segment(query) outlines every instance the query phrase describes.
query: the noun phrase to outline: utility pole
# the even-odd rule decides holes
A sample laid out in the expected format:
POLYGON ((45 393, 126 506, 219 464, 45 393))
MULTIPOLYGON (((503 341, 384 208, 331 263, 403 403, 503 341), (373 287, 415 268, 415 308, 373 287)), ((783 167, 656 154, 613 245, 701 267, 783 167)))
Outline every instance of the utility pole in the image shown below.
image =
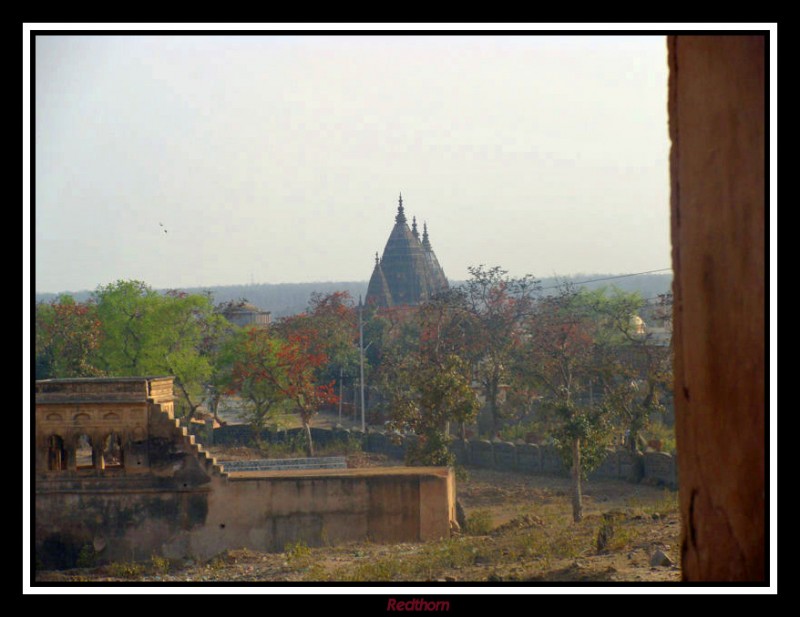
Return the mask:
POLYGON ((361 410, 361 424, 362 431, 366 432, 365 419, 365 410, 364 387, 364 358, 363 335, 362 304, 361 296, 359 296, 359 339, 360 361, 360 388, 361 410))
POLYGON ((339 405, 338 407, 339 423, 341 426, 342 418, 342 405, 343 383, 343 369, 344 368, 340 367, 339 391, 339 405))

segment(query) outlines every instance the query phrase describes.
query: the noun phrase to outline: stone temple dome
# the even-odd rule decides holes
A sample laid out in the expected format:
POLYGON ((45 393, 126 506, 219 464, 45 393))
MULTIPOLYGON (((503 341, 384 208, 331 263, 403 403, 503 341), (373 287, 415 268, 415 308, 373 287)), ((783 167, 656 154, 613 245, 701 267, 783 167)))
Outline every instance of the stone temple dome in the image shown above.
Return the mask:
POLYGON ((639 315, 633 314, 630 320, 630 324, 631 328, 635 334, 646 334, 646 323, 639 315))
POLYGON ((224 304, 220 309, 221 314, 231 322, 241 327, 251 326, 269 326, 271 319, 271 313, 263 310, 243 299, 230 301, 224 304))
POLYGON ((381 257, 375 256, 375 264, 368 288, 366 302, 380 307, 420 304, 450 286, 432 248, 426 225, 424 223, 422 239, 420 239, 415 216, 409 229, 403 206, 402 194, 400 196, 395 222, 381 257))

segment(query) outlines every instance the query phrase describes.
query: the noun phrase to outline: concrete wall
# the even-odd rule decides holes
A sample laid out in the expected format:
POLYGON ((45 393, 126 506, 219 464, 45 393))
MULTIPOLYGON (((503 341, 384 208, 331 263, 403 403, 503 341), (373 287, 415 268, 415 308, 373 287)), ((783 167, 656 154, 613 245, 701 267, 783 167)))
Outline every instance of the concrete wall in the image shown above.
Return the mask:
MULTIPOLYGON (((552 446, 495 441, 454 439, 451 443, 451 450, 455 456, 457 464, 471 467, 541 474, 568 476, 570 472, 564 465, 558 452, 552 446)), ((667 453, 650 453, 634 455, 627 451, 609 451, 608 456, 599 468, 589 475, 590 479, 616 479, 677 489, 677 458, 667 453)), ((360 443, 363 451, 386 455, 389 459, 403 460, 413 438, 396 433, 371 432, 364 435, 361 431, 314 429, 315 443, 354 441, 360 443)), ((242 426, 227 426, 214 430, 214 443, 248 443, 252 437, 251 428, 242 426)), ((295 435, 300 435, 302 429, 288 431, 288 438, 283 432, 272 434, 268 431, 263 431, 260 438, 266 442, 278 443, 295 435)))
MULTIPOLYGON (((206 425, 191 422, 186 428, 206 445, 225 445, 246 444, 254 441, 255 435, 252 428, 248 425, 228 425, 209 431, 206 425)), ((283 431, 271 431, 265 428, 259 432, 258 437, 262 442, 276 444, 301 441, 305 441, 305 431, 301 428, 294 428, 283 431)), ((317 428, 312 426, 311 431, 315 446, 323 446, 333 441, 341 441, 347 439, 351 436, 350 431, 341 431, 317 428)))
POLYGON ((765 208, 765 38, 761 36, 673 36, 668 38, 671 157, 671 195, 674 284, 674 364, 677 447, 681 454, 680 495, 683 521, 682 574, 686 581, 757 581, 765 579, 765 208))
MULTIPOLYGON (((68 485, 52 483, 37 487, 35 506, 35 539, 37 559, 43 568, 74 567, 79 553, 85 545, 93 547, 100 561, 126 561, 147 559, 153 554, 161 554, 163 546, 174 545, 176 541, 186 544, 185 539, 194 530, 202 527, 208 514, 209 487, 166 487, 156 481, 142 482, 124 482, 117 478, 98 478, 68 485)), ((174 548, 170 556, 176 556, 174 548)))
POLYGON ((244 548, 267 551, 282 551, 288 543, 300 541, 311 546, 369 539, 376 542, 408 542, 433 540, 449 536, 450 521, 455 519, 455 486, 452 471, 442 468, 379 468, 375 469, 323 470, 296 472, 244 472, 214 477, 211 483, 201 486, 187 482, 178 487, 141 478, 135 484, 116 478, 97 478, 76 483, 52 482, 39 487, 36 498, 36 530, 37 556, 44 567, 73 567, 83 545, 94 546, 101 561, 124 561, 148 559, 153 553, 173 558, 190 556, 205 560, 229 548, 244 548))
POLYGON ((289 542, 301 541, 311 546, 369 539, 378 542, 401 542, 433 540, 449 536, 449 522, 455 518, 454 507, 454 479, 451 471, 441 468, 379 468, 369 469, 231 473, 228 481, 215 486, 209 497, 209 510, 204 526, 189 537, 189 553, 206 558, 230 547, 247 547, 255 550, 282 551, 289 542))

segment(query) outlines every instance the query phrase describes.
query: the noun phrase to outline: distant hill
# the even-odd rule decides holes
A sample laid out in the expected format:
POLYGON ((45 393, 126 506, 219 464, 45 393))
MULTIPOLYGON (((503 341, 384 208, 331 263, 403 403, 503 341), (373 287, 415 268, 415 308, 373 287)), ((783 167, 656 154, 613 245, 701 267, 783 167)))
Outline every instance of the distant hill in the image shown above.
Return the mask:
MULTIPOLYGON (((245 299, 263 310, 270 311, 275 318, 291 315, 304 311, 313 292, 325 294, 340 291, 347 291, 355 299, 366 296, 368 281, 351 281, 346 282, 289 283, 279 284, 251 284, 184 288, 188 293, 199 293, 212 292, 215 304, 232 300, 245 299)), ((644 298, 653 298, 658 295, 671 291, 672 277, 671 273, 641 275, 616 278, 621 275, 607 274, 579 274, 563 278, 549 277, 540 279, 545 292, 553 293, 553 289, 563 280, 567 280, 590 289, 614 285, 625 291, 639 291, 644 298), (612 279, 585 283, 598 279, 612 279)), ((91 295, 92 291, 85 290, 76 292, 67 292, 80 302, 87 300, 91 295)), ((52 293, 36 293, 35 302, 47 302, 60 295, 52 293)), ((450 285, 459 285, 464 281, 450 281, 450 285)))
POLYGON ((672 281, 673 277, 671 273, 659 273, 630 276, 607 274, 578 274, 566 277, 549 277, 541 279, 543 289, 552 293, 554 288, 565 279, 583 288, 591 290, 603 287, 615 286, 626 292, 638 292, 646 299, 654 298, 660 294, 670 293, 672 289, 672 281))

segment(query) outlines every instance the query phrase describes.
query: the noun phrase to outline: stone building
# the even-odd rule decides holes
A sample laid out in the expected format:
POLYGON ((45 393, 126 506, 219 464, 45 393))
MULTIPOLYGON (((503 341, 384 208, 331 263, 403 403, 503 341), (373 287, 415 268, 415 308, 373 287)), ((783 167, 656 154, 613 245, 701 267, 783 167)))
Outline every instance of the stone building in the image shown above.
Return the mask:
POLYGON ((173 416, 173 380, 172 376, 41 380, 36 382, 35 433, 35 555, 40 568, 75 567, 80 553, 89 549, 99 563, 148 559, 154 554, 172 558, 194 557, 205 560, 231 547, 281 552, 287 543, 301 541, 313 546, 370 539, 379 542, 423 541, 447 537, 455 514, 455 485, 451 468, 316 469, 285 471, 226 471, 173 416))
POLYGON ((381 257, 375 256, 375 265, 368 286, 366 302, 381 307, 420 304, 436 294, 448 288, 448 281, 431 246, 426 223, 423 224, 423 232, 421 240, 415 216, 409 229, 404 211, 402 195, 400 195, 395 224, 390 234, 381 257))
POLYGON ((240 327, 253 326, 257 326, 266 327, 270 325, 271 319, 271 313, 267 311, 263 311, 256 306, 244 300, 227 302, 220 309, 221 314, 229 321, 240 327))

